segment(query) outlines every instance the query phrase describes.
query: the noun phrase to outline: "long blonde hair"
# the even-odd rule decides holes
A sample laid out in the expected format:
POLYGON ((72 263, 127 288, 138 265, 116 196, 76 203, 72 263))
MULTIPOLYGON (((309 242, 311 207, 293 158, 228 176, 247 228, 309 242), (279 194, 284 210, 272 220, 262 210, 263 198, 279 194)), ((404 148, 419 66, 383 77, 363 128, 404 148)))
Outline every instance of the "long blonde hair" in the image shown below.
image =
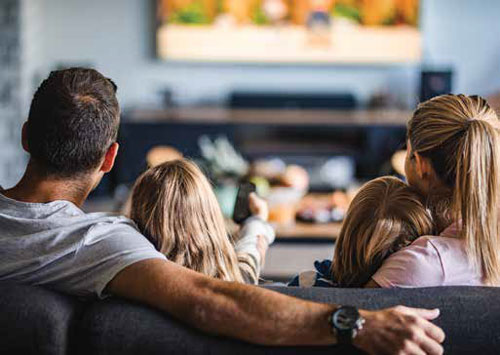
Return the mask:
POLYGON ((364 286, 386 258, 391 254, 408 245, 420 236, 432 234, 434 228, 431 216, 422 202, 418 193, 406 184, 397 178, 388 176, 375 179, 365 184, 356 195, 350 205, 346 215, 336 247, 332 267, 332 277, 342 287, 360 287, 364 286))
POLYGON ((194 163, 186 160, 173 160, 149 169, 140 176, 134 185, 132 193, 130 218, 135 221, 139 228, 148 238, 159 251, 166 255, 168 259, 176 263, 209 276, 228 281, 244 282, 238 264, 236 253, 229 237, 221 210, 211 186, 206 177, 194 163))
POLYGON ((483 274, 485 284, 497 284, 500 280, 500 237, 498 228, 499 176, 499 143, 498 132, 499 122, 497 116, 484 99, 478 96, 452 95, 443 95, 420 104, 408 124, 408 136, 413 154, 416 153, 429 159, 438 177, 450 191, 451 209, 453 220, 459 223, 460 229, 459 237, 465 239, 467 252, 471 261, 483 274))

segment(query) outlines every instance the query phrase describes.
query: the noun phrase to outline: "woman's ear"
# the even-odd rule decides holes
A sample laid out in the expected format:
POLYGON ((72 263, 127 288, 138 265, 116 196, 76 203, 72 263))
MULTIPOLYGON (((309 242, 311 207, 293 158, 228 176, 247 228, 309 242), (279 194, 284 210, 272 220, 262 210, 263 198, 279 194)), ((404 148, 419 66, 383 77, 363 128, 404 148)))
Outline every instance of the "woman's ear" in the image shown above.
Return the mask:
POLYGON ((421 156, 418 152, 414 152, 415 164, 415 170, 420 179, 424 180, 429 178, 433 173, 434 172, 430 159, 421 156))

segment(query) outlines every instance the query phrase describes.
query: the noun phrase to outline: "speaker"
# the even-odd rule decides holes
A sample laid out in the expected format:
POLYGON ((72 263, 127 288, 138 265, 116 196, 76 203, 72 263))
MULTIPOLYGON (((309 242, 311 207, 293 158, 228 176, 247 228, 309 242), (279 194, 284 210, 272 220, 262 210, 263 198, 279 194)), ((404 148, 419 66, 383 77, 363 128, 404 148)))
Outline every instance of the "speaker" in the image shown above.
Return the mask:
POLYGON ((229 103, 229 108, 266 109, 354 109, 357 105, 354 95, 347 93, 300 93, 254 92, 250 92, 236 91, 230 94, 229 103))
POLYGON ((425 101, 439 95, 448 94, 452 92, 452 88, 453 70, 431 71, 426 70, 421 72, 420 101, 421 102, 425 101))

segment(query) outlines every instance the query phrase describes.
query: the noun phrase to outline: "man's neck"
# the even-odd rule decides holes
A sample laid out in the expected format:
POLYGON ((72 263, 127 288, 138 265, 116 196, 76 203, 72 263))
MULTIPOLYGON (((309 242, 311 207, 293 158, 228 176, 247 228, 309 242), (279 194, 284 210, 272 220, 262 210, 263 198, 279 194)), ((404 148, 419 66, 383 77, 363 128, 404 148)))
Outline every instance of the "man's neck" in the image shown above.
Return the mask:
POLYGON ((90 179, 86 181, 71 179, 58 179, 47 177, 42 177, 29 165, 24 175, 17 185, 12 188, 1 192, 7 197, 21 202, 40 203, 46 203, 58 200, 65 200, 71 202, 77 206, 81 207, 87 198, 92 189, 94 184, 90 179))

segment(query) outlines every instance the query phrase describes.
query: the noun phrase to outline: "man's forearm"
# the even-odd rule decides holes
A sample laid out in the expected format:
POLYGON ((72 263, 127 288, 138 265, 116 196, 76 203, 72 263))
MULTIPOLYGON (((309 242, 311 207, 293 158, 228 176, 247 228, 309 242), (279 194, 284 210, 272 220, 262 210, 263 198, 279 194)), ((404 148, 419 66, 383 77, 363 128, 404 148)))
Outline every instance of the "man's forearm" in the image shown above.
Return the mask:
POLYGON ((330 344, 334 343, 334 337, 328 324, 328 318, 336 307, 332 305, 321 304, 309 302, 257 287, 225 282, 209 282, 199 287, 209 291, 197 297, 195 311, 191 313, 193 324, 201 321, 201 326, 204 331, 235 337, 254 343, 269 345, 297 345, 330 344))
POLYGON ((258 344, 273 345, 296 345, 333 344, 335 339, 328 325, 328 317, 336 306, 315 303, 301 300, 257 287, 234 283, 225 282, 209 278, 171 263, 165 268, 165 261, 148 260, 129 267, 110 283, 108 290, 114 294, 144 302, 161 309, 197 328, 209 333, 232 337, 258 344))

